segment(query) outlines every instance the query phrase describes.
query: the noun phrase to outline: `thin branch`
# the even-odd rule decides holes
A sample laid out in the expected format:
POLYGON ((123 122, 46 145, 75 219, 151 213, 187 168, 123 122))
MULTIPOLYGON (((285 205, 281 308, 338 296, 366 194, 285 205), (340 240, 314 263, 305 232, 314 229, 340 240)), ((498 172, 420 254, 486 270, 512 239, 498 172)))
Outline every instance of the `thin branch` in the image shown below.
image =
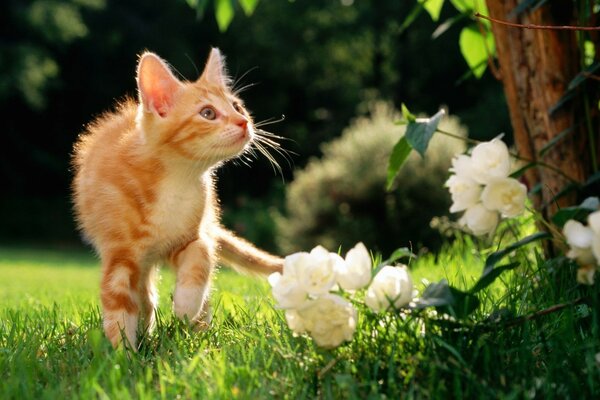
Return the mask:
POLYGON ((592 74, 592 73, 587 72, 583 71, 582 74, 587 78, 592 79, 598 81, 600 81, 600 76, 592 74))
POLYGON ((477 11, 474 15, 475 17, 487 20, 491 22, 512 27, 524 29, 551 30, 560 30, 583 31, 600 31, 600 27, 587 27, 564 25, 561 26, 547 25, 525 24, 513 23, 483 15, 477 11))
POLYGON ((496 80, 500 81, 502 80, 502 76, 500 71, 496 65, 487 41, 487 35, 489 34, 480 19, 477 19, 477 23, 479 31, 483 38, 485 50, 486 52, 488 65, 492 74, 496 80))
POLYGON ((445 131, 438 128, 435 131, 446 136, 463 141, 475 145, 482 143, 482 141, 477 140, 465 137, 445 131))

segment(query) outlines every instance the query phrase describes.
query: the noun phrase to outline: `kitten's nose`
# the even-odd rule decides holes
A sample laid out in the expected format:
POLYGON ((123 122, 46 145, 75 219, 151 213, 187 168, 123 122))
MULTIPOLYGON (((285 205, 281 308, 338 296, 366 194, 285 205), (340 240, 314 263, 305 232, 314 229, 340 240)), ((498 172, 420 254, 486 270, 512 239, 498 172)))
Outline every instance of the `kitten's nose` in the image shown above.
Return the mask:
POLYGON ((235 124, 245 130, 247 127, 248 122, 247 119, 243 118, 245 119, 241 119, 235 122, 235 124))

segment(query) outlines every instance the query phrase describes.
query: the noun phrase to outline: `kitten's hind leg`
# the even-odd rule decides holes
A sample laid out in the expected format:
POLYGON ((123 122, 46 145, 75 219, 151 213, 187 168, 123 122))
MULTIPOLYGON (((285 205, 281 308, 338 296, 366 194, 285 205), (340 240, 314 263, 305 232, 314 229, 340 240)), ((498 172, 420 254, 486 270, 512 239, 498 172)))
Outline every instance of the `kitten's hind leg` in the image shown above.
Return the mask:
POLYGON ((101 299, 103 311, 104 331, 115 348, 125 339, 134 351, 137 343, 136 337, 140 310, 138 290, 138 285, 140 277, 140 269, 139 264, 135 262, 129 250, 119 250, 102 255, 103 263, 103 274, 101 288, 101 299))
POLYGON ((210 288, 210 280, 215 260, 214 248, 199 240, 190 243, 174 253, 171 258, 176 269, 176 286, 173 301, 174 313, 181 319, 187 319, 194 324, 201 325, 206 323, 205 310, 209 311, 207 301, 210 288))
POLYGON ((142 326, 146 333, 152 332, 155 326, 156 320, 156 310, 158 302, 158 294, 156 286, 156 282, 158 271, 156 266, 153 266, 143 271, 142 278, 140 281, 139 287, 141 306, 142 326))

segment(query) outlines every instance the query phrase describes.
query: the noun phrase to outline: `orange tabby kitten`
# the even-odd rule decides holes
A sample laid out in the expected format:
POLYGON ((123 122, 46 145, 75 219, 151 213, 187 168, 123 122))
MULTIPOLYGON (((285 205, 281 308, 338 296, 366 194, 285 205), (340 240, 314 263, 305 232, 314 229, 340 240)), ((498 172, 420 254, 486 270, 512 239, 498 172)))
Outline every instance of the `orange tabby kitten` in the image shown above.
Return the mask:
POLYGON ((173 298, 174 313, 180 318, 199 324, 208 318, 207 304, 211 275, 217 261, 247 270, 263 273, 281 271, 283 260, 260 250, 221 227, 213 180, 214 169, 222 162, 239 155, 249 148, 256 135, 252 121, 241 100, 233 94, 224 67, 224 60, 218 49, 212 49, 204 71, 196 82, 180 82, 163 61, 153 53, 143 53, 136 70, 140 104, 128 99, 114 112, 106 114, 92 123, 75 145, 73 163, 77 172, 73 184, 75 208, 79 225, 99 253, 102 263, 101 297, 105 333, 115 347, 124 337, 135 350, 138 325, 152 330, 157 299, 154 273, 157 263, 165 259, 176 269, 176 286, 173 298))

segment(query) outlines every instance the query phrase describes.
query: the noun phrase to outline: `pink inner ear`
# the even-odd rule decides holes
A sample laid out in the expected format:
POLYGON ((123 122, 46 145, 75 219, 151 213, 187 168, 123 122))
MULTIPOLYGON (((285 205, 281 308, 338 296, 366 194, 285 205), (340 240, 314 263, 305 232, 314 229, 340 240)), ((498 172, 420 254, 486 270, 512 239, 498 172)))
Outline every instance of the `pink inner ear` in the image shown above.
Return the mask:
POLYGON ((175 78, 166 64, 156 56, 152 54, 147 54, 141 59, 138 70, 138 84, 141 100, 146 111, 153 112, 162 117, 165 117, 173 105, 177 93, 182 84, 175 78))

